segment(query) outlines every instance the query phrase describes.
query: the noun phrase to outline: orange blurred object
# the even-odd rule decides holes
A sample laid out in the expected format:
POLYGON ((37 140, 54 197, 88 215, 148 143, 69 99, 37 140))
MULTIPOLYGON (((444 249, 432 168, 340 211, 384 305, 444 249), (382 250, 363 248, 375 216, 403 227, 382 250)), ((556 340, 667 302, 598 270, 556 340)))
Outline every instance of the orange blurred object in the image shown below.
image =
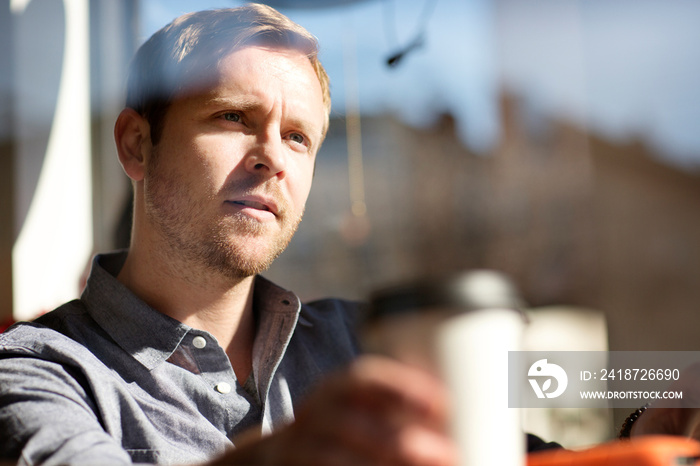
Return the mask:
POLYGON ((551 450, 529 454, 527 458, 527 466, 664 466, 700 465, 700 442, 685 437, 663 436, 646 436, 628 440, 620 440, 602 444, 585 450, 574 451, 562 450, 551 450))

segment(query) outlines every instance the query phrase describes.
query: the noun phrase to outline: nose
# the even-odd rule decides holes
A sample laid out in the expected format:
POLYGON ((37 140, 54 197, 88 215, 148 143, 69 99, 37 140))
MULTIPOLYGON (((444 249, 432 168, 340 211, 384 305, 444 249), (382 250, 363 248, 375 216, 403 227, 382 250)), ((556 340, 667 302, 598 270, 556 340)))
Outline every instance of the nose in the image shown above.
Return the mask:
POLYGON ((248 153, 245 163, 246 168, 249 172, 268 177, 274 177, 283 178, 286 173, 286 159, 282 140, 278 132, 270 132, 258 135, 255 144, 248 153))

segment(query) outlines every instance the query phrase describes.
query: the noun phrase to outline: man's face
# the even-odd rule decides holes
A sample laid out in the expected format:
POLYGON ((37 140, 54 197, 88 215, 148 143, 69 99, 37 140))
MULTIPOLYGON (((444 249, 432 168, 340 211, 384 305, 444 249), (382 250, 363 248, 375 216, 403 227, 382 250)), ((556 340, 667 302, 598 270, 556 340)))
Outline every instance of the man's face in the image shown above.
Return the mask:
POLYGON ((168 253, 233 278, 239 278, 261 272, 285 249, 301 219, 311 185, 316 153, 321 143, 325 115, 320 84, 307 57, 295 51, 247 46, 231 54, 220 63, 216 82, 205 90, 180 97, 168 108, 161 138, 148 165, 144 186, 146 217, 149 224, 166 241, 168 253))

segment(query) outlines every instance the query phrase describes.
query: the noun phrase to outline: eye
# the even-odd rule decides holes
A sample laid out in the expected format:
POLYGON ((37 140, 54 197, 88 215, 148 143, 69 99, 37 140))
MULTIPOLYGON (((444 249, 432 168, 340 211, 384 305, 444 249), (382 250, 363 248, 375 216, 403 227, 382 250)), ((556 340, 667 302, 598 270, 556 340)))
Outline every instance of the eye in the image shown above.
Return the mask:
POLYGON ((241 115, 237 113, 233 112, 227 112, 222 115, 223 119, 227 121, 236 122, 240 122, 241 120, 241 115))
POLYGON ((299 144, 305 144, 305 137, 302 135, 298 133, 292 133, 288 136, 290 140, 299 144))

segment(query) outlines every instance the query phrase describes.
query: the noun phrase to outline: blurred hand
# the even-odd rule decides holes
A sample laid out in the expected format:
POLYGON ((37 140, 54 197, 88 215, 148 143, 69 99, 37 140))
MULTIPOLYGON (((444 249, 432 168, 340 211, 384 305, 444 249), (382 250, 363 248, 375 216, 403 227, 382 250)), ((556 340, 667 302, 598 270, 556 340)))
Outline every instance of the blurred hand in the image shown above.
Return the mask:
POLYGON ((389 359, 377 357, 362 357, 346 371, 332 376, 319 386, 296 412, 296 419, 293 424, 263 439, 243 439, 237 442, 238 447, 215 464, 233 464, 291 466, 398 465, 417 466, 447 466, 456 464, 456 449, 447 434, 447 416, 446 393, 442 383, 431 375, 389 359))
POLYGON ((683 399, 665 399, 659 400, 653 404, 634 422, 631 432, 631 437, 646 435, 673 435, 689 437, 700 440, 700 363, 696 363, 683 370, 679 379, 669 386, 668 391, 683 391, 683 399))

